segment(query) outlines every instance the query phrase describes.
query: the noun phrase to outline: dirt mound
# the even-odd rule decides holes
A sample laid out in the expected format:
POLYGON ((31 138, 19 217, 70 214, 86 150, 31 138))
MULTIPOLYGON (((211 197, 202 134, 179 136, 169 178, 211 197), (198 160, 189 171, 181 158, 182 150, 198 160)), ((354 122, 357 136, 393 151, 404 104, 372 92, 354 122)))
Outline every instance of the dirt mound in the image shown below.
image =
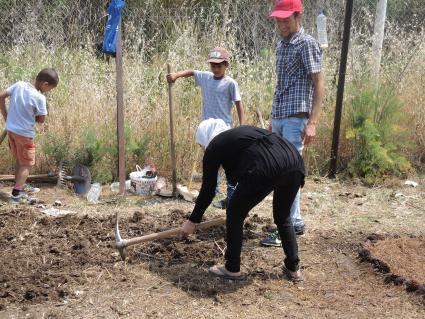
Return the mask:
POLYGON ((112 264, 116 258, 111 255, 113 247, 112 218, 98 219, 68 215, 60 218, 53 218, 41 215, 33 210, 27 208, 19 210, 15 210, 1 216, 0 223, 0 248, 2 252, 2 262, 0 266, 0 284, 2 288, 0 297, 0 301, 15 302, 27 302, 36 303, 68 297, 71 293, 67 287, 72 283, 82 283, 87 280, 85 270, 101 265, 112 264))
MULTIPOLYGON (((70 288, 79 285, 84 285, 97 277, 103 268, 112 273, 116 272, 113 265, 120 260, 117 253, 113 231, 116 219, 112 215, 99 218, 77 215, 70 215, 54 218, 43 215, 32 208, 19 208, 0 215, 0 248, 2 252, 2 263, 0 263, 0 308, 9 303, 39 303, 69 298, 78 293, 70 288)), ((199 265, 209 265, 221 259, 226 245, 224 240, 225 226, 201 231, 188 239, 168 239, 136 245, 128 248, 129 263, 139 263, 147 258, 152 262, 152 267, 159 268, 188 262, 199 265)), ((181 226, 189 214, 180 210, 175 210, 167 214, 145 214, 137 210, 131 217, 120 220, 120 230, 123 238, 130 238, 181 226)), ((250 238, 257 226, 249 218, 247 222, 246 236, 250 238)), ((252 217, 257 221, 258 215, 252 217)))
POLYGON ((377 271, 385 274, 385 281, 389 283, 391 282, 397 285, 405 284, 408 291, 416 291, 425 295, 425 269, 423 265, 425 264, 425 240, 424 236, 414 237, 386 236, 374 234, 368 237, 368 238, 359 254, 361 260, 371 262, 377 271))
MULTIPOLYGON (((139 262, 139 259, 143 259, 150 258, 169 265, 188 262, 200 266, 211 265, 222 258, 226 246, 225 237, 225 226, 220 226, 198 232, 188 238, 180 238, 166 239, 154 242, 150 242, 138 245, 134 248, 128 247, 129 257, 129 262, 139 262)), ((190 213, 186 213, 180 210, 174 210, 166 218, 160 217, 154 221, 152 216, 143 215, 143 227, 140 228, 139 218, 135 217, 138 213, 134 213, 128 225, 123 227, 121 234, 123 238, 144 235, 154 232, 158 232, 173 228, 180 227, 185 220, 189 217, 190 213)), ((266 218, 261 218, 254 214, 252 217, 247 218, 244 225, 244 240, 260 238, 263 235, 257 232, 262 222, 271 222, 266 218)), ((208 217, 212 219, 216 217, 208 217)))

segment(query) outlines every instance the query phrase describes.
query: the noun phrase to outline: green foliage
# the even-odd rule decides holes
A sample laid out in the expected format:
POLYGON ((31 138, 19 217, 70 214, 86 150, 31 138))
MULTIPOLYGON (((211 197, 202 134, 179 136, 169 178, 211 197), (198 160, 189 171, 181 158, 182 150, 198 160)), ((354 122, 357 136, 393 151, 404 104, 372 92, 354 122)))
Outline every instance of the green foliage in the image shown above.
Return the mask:
POLYGON ((71 156, 70 150, 68 142, 62 137, 58 135, 52 133, 48 133, 42 136, 40 144, 42 151, 46 157, 54 161, 53 165, 57 165, 61 162, 65 162, 69 160, 71 156))
MULTIPOLYGON (((81 145, 77 148, 76 155, 74 161, 90 167, 93 180, 104 184, 109 183, 116 179, 117 175, 116 171, 118 166, 116 133, 114 128, 107 127, 99 129, 90 128, 86 129, 80 138, 81 145)), ((143 136, 139 138, 134 135, 129 127, 125 127, 124 133, 127 163, 127 167, 133 167, 138 163, 140 164, 144 162, 150 145, 150 140, 148 136, 143 136)))
POLYGON ((125 127, 125 137, 126 157, 133 160, 128 163, 130 167, 134 167, 136 164, 140 164, 144 162, 150 145, 150 140, 149 136, 145 135, 139 138, 136 137, 131 131, 129 127, 125 127))
POLYGON ((354 144, 355 155, 348 164, 348 171, 351 176, 360 177, 366 184, 372 184, 388 175, 395 175, 400 176, 408 172, 412 168, 409 162, 401 153, 403 148, 408 147, 408 140, 406 135, 398 128, 403 119, 403 114, 401 111, 401 104, 394 92, 390 87, 383 86, 374 90, 373 85, 366 87, 364 81, 360 81, 355 84, 353 89, 355 93, 351 101, 351 108, 349 108, 350 127, 346 132, 346 138, 352 140, 354 144))
POLYGON ((115 170, 115 160, 117 151, 113 144, 114 139, 113 132, 109 132, 104 130, 96 130, 93 128, 89 128, 81 135, 81 144, 76 153, 75 162, 88 166, 91 170, 93 180, 102 183, 108 183, 113 180, 113 170, 115 170))

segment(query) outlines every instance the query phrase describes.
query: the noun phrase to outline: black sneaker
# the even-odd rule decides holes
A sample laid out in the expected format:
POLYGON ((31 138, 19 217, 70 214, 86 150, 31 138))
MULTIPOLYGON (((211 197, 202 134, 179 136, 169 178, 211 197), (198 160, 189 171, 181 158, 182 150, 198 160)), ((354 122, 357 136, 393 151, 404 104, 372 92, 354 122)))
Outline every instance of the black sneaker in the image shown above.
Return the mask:
POLYGON ((227 202, 228 202, 227 198, 220 200, 213 203, 213 207, 221 209, 226 209, 227 207, 227 202))
POLYGON ((295 233, 297 236, 301 236, 304 235, 305 227, 306 226, 303 225, 299 226, 294 226, 295 233))
MULTIPOLYGON (((294 226, 295 233, 297 236, 301 236, 304 235, 305 227, 304 225, 300 226, 294 226)), ((276 232, 277 230, 277 226, 275 225, 271 225, 266 228, 266 232, 271 233, 276 232)))
POLYGON ((260 244, 263 246, 273 246, 277 247, 281 246, 281 240, 278 231, 273 231, 275 232, 270 233, 270 235, 264 239, 260 241, 260 244))

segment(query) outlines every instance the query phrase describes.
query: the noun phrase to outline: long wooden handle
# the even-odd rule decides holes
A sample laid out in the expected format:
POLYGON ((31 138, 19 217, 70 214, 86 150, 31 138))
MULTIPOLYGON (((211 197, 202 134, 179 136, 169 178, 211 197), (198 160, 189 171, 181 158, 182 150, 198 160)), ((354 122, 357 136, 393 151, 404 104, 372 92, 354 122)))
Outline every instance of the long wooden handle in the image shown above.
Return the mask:
POLYGON ((192 188, 193 175, 194 175, 197 164, 199 154, 200 150, 200 146, 199 148, 198 145, 196 147, 195 160, 194 160, 190 176, 188 184, 188 190, 190 191, 192 188))
POLYGON ((7 130, 6 129, 4 130, 3 131, 0 136, 0 144, 1 144, 7 135, 7 130))
MULTIPOLYGON (((52 179, 56 179, 58 178, 57 174, 50 173, 48 174, 30 175, 27 178, 27 180, 39 180, 52 179)), ((15 179, 15 175, 0 175, 0 181, 14 181, 15 179)))
MULTIPOLYGON (((123 240, 123 246, 126 247, 136 244, 155 240, 168 238, 176 236, 181 234, 181 227, 168 230, 139 237, 133 238, 127 240, 123 240)), ((227 219, 223 218, 218 218, 212 220, 200 223, 196 225, 195 230, 205 229, 216 226, 224 225, 227 219)))
POLYGON ((256 108, 256 112, 260 122, 262 128, 264 129, 266 128, 265 125, 262 115, 258 107, 256 108))
MULTIPOLYGON (((177 196, 177 184, 176 161, 175 149, 174 136, 174 112, 173 108, 172 87, 172 83, 168 83, 168 96, 169 108, 170 130, 170 143, 171 151, 170 149, 171 154, 172 174, 172 186, 173 196, 177 196)), ((171 72, 171 68, 170 64, 167 64, 167 71, 169 75, 171 72)))

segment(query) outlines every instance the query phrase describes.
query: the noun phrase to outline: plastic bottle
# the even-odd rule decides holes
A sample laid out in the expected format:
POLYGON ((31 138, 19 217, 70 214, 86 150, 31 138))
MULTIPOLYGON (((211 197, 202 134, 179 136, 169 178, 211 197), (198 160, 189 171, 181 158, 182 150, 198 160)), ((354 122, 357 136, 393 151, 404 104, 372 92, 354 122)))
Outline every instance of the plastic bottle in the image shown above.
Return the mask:
POLYGON ((327 19, 324 13, 324 9, 321 9, 319 14, 317 17, 316 21, 317 27, 318 41, 320 45, 323 48, 327 48, 328 46, 327 33, 327 19))
MULTIPOLYGON (((118 193, 119 191, 120 183, 118 182, 113 182, 110 186, 112 192, 114 193, 118 193)), ((131 185, 131 181, 130 180, 126 180, 125 184, 125 188, 126 190, 130 190, 131 185)))
POLYGON ((164 177, 159 177, 156 182, 155 188, 155 192, 158 193, 160 193, 163 188, 165 188, 166 184, 166 181, 164 177))
POLYGON ((113 193, 117 193, 119 192, 119 188, 120 184, 119 182, 113 182, 110 186, 111 190, 113 193))
POLYGON ((90 203, 95 204, 96 204, 100 201, 98 201, 102 188, 101 184, 99 183, 93 183, 88 193, 87 194, 87 199, 90 203))

